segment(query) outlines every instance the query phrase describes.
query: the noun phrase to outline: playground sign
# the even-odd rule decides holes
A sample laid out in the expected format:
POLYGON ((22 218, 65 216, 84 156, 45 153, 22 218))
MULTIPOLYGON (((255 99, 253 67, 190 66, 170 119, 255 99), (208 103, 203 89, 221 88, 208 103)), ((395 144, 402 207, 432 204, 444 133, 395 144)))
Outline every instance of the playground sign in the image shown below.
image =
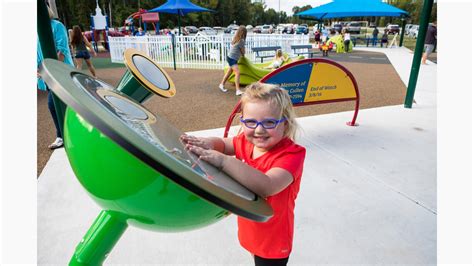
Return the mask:
MULTIPOLYGON (((263 77, 260 81, 263 83, 276 84, 287 90, 294 106, 349 101, 355 101, 355 112, 352 120, 346 123, 348 126, 357 126, 356 122, 359 106, 360 97, 356 81, 352 74, 343 66, 331 60, 316 58, 299 60, 281 67, 263 77)), ((240 100, 233 110, 227 122, 224 132, 224 137, 227 137, 229 130, 234 118, 241 110, 240 100)))
POLYGON ((282 67, 270 73, 261 79, 260 82, 274 84, 276 84, 287 90, 294 106, 347 101, 356 101, 355 111, 353 121, 346 123, 352 126, 356 125, 355 120, 356 120, 359 107, 359 96, 358 87, 354 77, 345 67, 333 61, 325 59, 314 58, 310 59, 300 60, 282 67))
POLYGON ((320 59, 309 59, 299 61, 285 66, 270 73, 260 81, 265 83, 276 84, 288 91, 294 105, 302 105, 306 103, 327 102, 352 100, 356 100, 358 96, 357 86, 353 77, 349 71, 332 61, 320 59))

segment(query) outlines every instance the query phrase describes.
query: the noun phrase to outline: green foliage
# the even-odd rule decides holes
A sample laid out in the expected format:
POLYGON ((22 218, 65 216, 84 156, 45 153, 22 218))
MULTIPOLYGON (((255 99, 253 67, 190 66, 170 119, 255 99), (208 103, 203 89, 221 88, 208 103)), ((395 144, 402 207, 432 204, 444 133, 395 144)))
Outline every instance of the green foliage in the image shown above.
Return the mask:
MULTIPOLYGON (((302 24, 300 23, 314 24, 316 21, 304 20, 296 16, 289 17, 284 11, 279 13, 275 10, 259 3, 251 3, 251 0, 191 0, 195 4, 216 11, 212 13, 208 12, 191 13, 181 18, 181 25, 208 26, 221 26, 225 27, 234 22, 240 25, 255 25, 286 23, 291 23, 302 24)), ((96 0, 55 0, 60 18, 65 24, 67 28, 72 28, 73 25, 82 25, 85 31, 90 29, 90 15, 95 13, 96 4, 96 0)), ((124 25, 125 19, 140 8, 148 10, 164 4, 167 0, 99 0, 99 5, 105 15, 112 13, 112 23, 111 27, 119 27, 124 25)), ((392 0, 388 3, 410 13, 407 23, 418 24, 422 10, 423 0, 392 0)), ((377 25, 382 27, 389 23, 395 23, 401 25, 401 18, 381 17, 379 18, 369 17, 363 18, 347 18, 339 20, 364 20, 373 22, 377 20, 377 25)), ((160 28, 174 28, 177 24, 177 16, 172 14, 168 14, 160 13, 160 28)), ((311 4, 300 7, 295 5, 292 9, 293 13, 295 14, 312 8, 311 4)), ((434 3, 430 21, 436 20, 437 10, 437 4, 434 3)), ((135 25, 138 26, 138 20, 135 20, 135 25)), ((327 25, 332 21, 325 21, 327 25)))

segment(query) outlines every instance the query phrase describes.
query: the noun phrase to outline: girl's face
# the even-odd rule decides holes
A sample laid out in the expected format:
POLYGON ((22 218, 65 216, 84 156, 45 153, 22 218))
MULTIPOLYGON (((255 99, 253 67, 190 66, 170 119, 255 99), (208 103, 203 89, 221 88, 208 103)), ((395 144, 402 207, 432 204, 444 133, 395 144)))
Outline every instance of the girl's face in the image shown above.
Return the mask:
MULTIPOLYGON (((275 128, 271 129, 266 129, 260 124, 254 129, 249 128, 243 124, 242 125, 245 136, 248 141, 252 143, 257 150, 261 152, 265 152, 269 150, 275 146, 284 136, 284 131, 287 124, 286 120, 278 124, 275 128)), ((258 121, 262 121, 266 119, 273 119, 277 120, 281 119, 280 114, 277 108, 272 107, 270 103, 266 101, 259 100, 256 100, 245 103, 243 110, 243 119, 254 119, 258 121)))

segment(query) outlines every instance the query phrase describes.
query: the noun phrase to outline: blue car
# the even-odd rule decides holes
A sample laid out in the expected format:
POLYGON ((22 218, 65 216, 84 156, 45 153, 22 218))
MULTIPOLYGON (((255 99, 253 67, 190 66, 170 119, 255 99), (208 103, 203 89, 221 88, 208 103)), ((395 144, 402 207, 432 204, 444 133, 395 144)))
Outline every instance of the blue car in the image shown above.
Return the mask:
POLYGON ((302 26, 298 26, 296 29, 296 34, 308 34, 309 32, 309 31, 308 27, 302 26))

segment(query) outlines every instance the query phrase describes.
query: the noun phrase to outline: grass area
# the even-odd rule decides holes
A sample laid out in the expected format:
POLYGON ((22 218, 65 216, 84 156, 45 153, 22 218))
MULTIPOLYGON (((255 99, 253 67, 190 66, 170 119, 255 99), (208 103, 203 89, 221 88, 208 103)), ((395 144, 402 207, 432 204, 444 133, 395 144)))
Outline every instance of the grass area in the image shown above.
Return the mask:
POLYGON ((416 45, 416 40, 418 39, 412 38, 404 37, 403 46, 413 51, 414 50, 416 45))

